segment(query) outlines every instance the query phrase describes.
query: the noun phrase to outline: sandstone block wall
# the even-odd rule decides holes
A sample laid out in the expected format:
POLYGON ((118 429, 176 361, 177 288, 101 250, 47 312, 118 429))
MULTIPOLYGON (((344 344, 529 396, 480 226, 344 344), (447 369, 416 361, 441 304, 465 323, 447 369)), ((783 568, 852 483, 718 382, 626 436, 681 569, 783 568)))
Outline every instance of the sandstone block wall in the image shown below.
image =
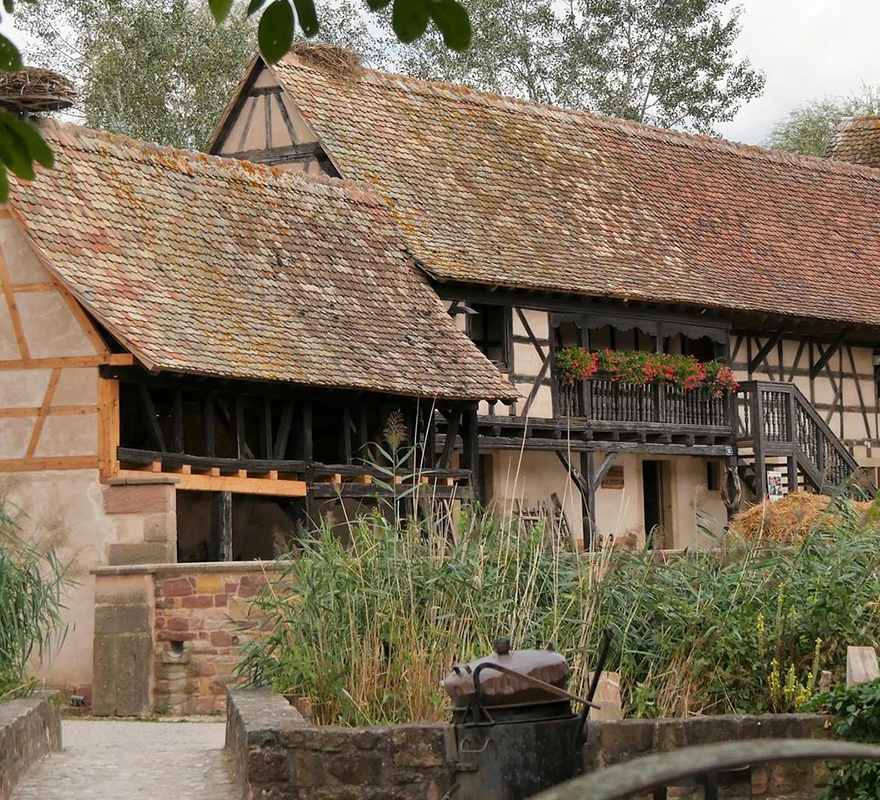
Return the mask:
MULTIPOLYGON (((232 689, 227 703, 227 746, 232 752, 244 800, 306 800, 434 800, 455 795, 455 745, 452 725, 437 723, 421 723, 357 729, 310 725, 284 698, 269 691, 232 689)), ((613 720, 591 723, 584 753, 584 770, 591 771, 653 753, 706 743, 754 739, 809 738, 830 738, 830 720, 822 715, 724 716, 662 720, 613 720)), ((816 800, 828 775, 824 762, 789 762, 754 766, 746 783, 720 787, 721 798, 755 797, 764 800, 816 800)), ((668 797, 702 797, 702 787, 671 787, 668 797)), ((635 800, 652 800, 650 795, 635 800)))
POLYGON ((446 738, 451 726, 434 723, 420 723, 357 729, 307 724, 299 713, 281 697, 266 690, 235 690, 230 692, 227 708, 227 746, 232 750, 243 797, 255 800, 273 800, 281 797, 296 800, 440 800, 452 789, 453 773, 446 757, 446 738))
POLYGON ((61 748, 61 724, 59 706, 43 696, 0 702, 0 800, 9 800, 13 789, 22 777, 35 762, 50 752, 61 748))
POLYGON ((261 630, 262 621, 253 617, 249 604, 269 575, 260 563, 224 563, 158 564, 106 567, 95 570, 96 582, 95 637, 93 710, 96 715, 148 715, 155 712, 181 715, 221 713, 226 705, 226 686, 235 681, 234 669, 241 657, 241 647, 261 630))
POLYGON ((242 645, 259 631, 259 623, 249 617, 248 603, 266 581, 266 575, 254 564, 249 572, 191 570, 187 572, 162 573, 155 576, 155 647, 154 651, 155 687, 154 706, 157 711, 178 714, 203 714, 223 711, 226 704, 226 686, 235 680, 234 669, 240 659, 242 645))
MULTIPOLYGON (((826 716, 803 714, 768 714, 753 716, 713 716, 682 719, 605 721, 591 723, 585 754, 585 769, 593 770, 629 761, 640 756, 701 744, 763 738, 771 739, 794 738, 800 739, 831 738, 830 721, 826 716)), ((751 797, 769 800, 813 800, 820 796, 821 787, 827 779, 828 772, 824 762, 785 762, 754 766, 751 771, 751 797)), ((721 788, 721 798, 749 797, 747 784, 721 788)), ((678 787, 670 796, 702 796, 702 788, 678 787)))

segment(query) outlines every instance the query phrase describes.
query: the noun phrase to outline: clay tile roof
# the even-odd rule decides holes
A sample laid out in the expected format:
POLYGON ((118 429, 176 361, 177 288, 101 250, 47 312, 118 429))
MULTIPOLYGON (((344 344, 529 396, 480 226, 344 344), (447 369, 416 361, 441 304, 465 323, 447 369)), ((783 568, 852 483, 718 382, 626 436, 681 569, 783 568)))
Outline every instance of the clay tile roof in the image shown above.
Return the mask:
POLYGON ((414 252, 435 279, 731 309, 880 325, 880 170, 790 155, 470 90, 366 70, 342 76, 293 53, 272 69, 279 81, 309 121, 345 177, 370 182, 392 200, 392 212, 414 252))
POLYGON ((56 155, 56 169, 42 172, 34 182, 15 181, 9 207, 28 232, 39 254, 98 320, 150 368, 249 379, 261 379, 454 399, 511 398, 516 392, 455 326, 425 279, 403 249, 381 198, 369 188, 330 178, 311 178, 243 162, 170 149, 69 125, 45 122, 41 126, 56 155))

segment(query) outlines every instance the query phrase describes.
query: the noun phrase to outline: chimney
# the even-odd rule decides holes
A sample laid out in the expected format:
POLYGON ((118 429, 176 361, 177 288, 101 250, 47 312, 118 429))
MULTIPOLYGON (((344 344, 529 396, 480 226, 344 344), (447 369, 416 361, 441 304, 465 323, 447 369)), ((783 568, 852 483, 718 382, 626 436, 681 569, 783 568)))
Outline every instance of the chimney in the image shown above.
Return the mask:
POLYGON ((880 168, 880 116, 844 117, 838 124, 826 148, 825 154, 826 158, 838 160, 870 167, 880 168))

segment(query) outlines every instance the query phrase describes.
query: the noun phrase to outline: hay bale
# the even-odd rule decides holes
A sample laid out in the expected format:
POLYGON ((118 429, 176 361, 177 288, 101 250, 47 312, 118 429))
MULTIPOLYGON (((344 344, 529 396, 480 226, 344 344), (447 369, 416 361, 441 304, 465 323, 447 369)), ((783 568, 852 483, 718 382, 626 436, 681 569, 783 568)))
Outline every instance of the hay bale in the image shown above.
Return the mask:
MULTIPOLYGON (((800 541, 816 526, 823 528, 832 528, 839 519, 840 511, 829 496, 802 492, 793 492, 776 501, 766 500, 737 515, 730 523, 730 530, 748 540, 761 540, 785 543, 795 543, 800 541)), ((873 504, 868 502, 851 501, 853 506, 864 514, 873 504)))
POLYGON ((76 98, 76 93, 70 80, 51 70, 27 66, 25 69, 12 73, 0 72, 0 106, 13 110, 30 112, 59 110, 72 106, 76 98))

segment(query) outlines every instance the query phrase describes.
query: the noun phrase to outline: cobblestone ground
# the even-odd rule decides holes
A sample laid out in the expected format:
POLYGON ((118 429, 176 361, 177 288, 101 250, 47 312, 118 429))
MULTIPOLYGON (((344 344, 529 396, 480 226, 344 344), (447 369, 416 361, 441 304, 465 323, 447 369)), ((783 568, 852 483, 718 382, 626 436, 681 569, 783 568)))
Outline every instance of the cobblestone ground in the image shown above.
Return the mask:
POLYGON ((238 800, 240 794, 233 778, 231 757, 224 749, 225 726, 219 722, 201 722, 197 723, 65 720, 62 728, 63 750, 44 758, 30 770, 13 793, 12 800, 117 800, 132 797, 144 800, 179 798, 186 800, 238 800))

